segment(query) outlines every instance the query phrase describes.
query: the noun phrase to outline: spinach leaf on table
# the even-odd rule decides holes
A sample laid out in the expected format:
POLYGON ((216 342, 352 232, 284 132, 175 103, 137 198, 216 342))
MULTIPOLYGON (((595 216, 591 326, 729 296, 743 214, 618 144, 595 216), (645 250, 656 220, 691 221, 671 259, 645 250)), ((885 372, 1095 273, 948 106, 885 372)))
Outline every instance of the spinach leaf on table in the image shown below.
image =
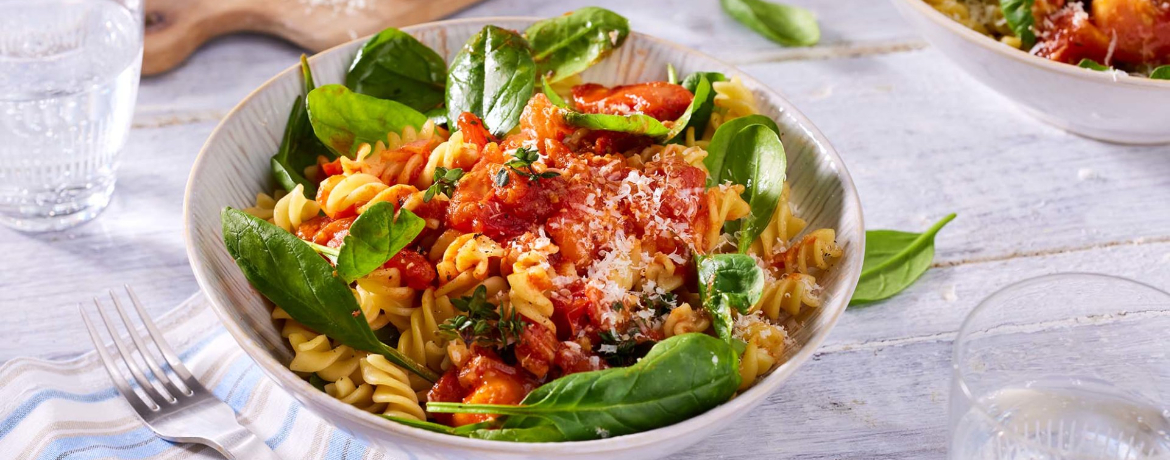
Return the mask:
MULTIPOLYGON (((298 185, 302 185, 305 197, 312 199, 315 197, 318 184, 304 177, 303 173, 306 168, 316 164, 319 155, 332 160, 336 156, 318 140, 313 131, 307 110, 304 97, 298 96, 294 101, 282 138, 282 142, 277 152, 270 161, 274 178, 279 185, 287 191, 291 191, 298 185)), ((301 67, 306 95, 315 88, 307 57, 301 55, 301 67)))
POLYGON ((727 171, 729 158, 728 149, 734 137, 745 127, 753 125, 764 125, 779 135, 779 128, 773 120, 763 115, 748 115, 748 116, 732 119, 719 126, 708 145, 707 151, 708 155, 704 160, 705 167, 709 170, 708 186, 719 184, 730 179, 727 171))
POLYGON ((819 42, 820 32, 815 15, 806 9, 790 5, 774 3, 761 0, 721 0, 722 7, 731 17, 769 40, 784 46, 811 46, 819 42))
POLYGON ((663 138, 670 133, 670 129, 654 118, 643 114, 621 115, 584 113, 569 111, 565 111, 564 118, 569 125, 597 130, 603 130, 645 135, 656 138, 663 138))
POLYGON ((1157 67, 1153 70, 1149 76, 1149 78, 1153 79, 1164 80, 1170 80, 1170 65, 1165 65, 1157 67))
POLYGON ((567 15, 542 20, 532 25, 525 32, 525 36, 531 45, 535 61, 538 66, 540 75, 554 83, 577 74, 598 62, 623 44, 629 33, 629 27, 627 19, 611 11, 597 7, 583 7, 567 15))
POLYGON ((371 38, 358 52, 346 76, 345 83, 352 91, 378 98, 397 101, 423 113, 440 107, 444 104, 445 84, 447 69, 446 63, 440 55, 410 35, 395 28, 387 28, 371 38))
POLYGON ((418 129, 427 121, 427 117, 413 108, 394 101, 381 99, 353 92, 344 86, 335 84, 318 87, 310 92, 307 97, 309 118, 317 138, 326 146, 339 155, 351 155, 361 143, 373 144, 379 141, 385 141, 389 132, 401 132, 407 125, 418 129))
POLYGON ((696 137, 701 137, 712 112, 714 104, 715 93, 710 83, 705 77, 701 76, 699 81, 696 85, 691 103, 680 117, 675 122, 670 130, 666 135, 667 143, 683 143, 687 128, 695 128, 696 137))
POLYGON ((471 112, 482 119, 486 128, 495 136, 502 137, 518 124, 519 118, 533 92, 536 76, 535 64, 529 46, 522 37, 515 33, 489 24, 470 39, 452 61, 447 78, 445 98, 449 120, 456 120, 464 112, 471 112))
POLYGON ((949 214, 922 234, 889 230, 871 230, 866 232, 866 245, 862 271, 857 287, 850 301, 850 305, 863 304, 889 298, 910 286, 931 266, 934 255, 934 237, 948 223, 955 218, 956 214, 949 214))
POLYGON ((645 431, 676 423, 706 411, 730 399, 739 385, 738 356, 727 342, 699 333, 690 333, 672 337, 658 343, 639 361, 631 366, 567 375, 541 386, 528 395, 518 406, 505 405, 446 403, 429 402, 426 409, 433 413, 468 413, 501 414, 506 416, 499 430, 478 430, 469 434, 474 438, 531 442, 550 442, 595 439, 645 431))
POLYGON ((764 284, 764 274, 752 257, 744 254, 713 254, 697 257, 697 264, 699 292, 704 307, 712 318, 713 327, 719 337, 730 342, 732 338, 732 308, 745 315, 762 295, 764 284))
POLYGON ((268 222, 228 206, 221 214, 223 236, 226 248, 252 286, 263 295, 305 326, 353 348, 383 355, 391 362, 432 382, 439 378, 433 372, 377 339, 370 327, 348 284, 334 273, 334 267, 294 235, 268 222))
POLYGON ((1035 20, 1032 9, 1035 0, 1000 0, 1000 8, 1009 27, 1020 38, 1024 48, 1029 49, 1035 44, 1036 38, 1034 31, 1032 30, 1035 20))
POLYGON ((425 228, 425 221, 408 210, 402 209, 396 218, 393 204, 386 202, 379 202, 364 211, 351 225, 338 254, 336 268, 338 275, 347 283, 352 282, 380 267, 410 243, 425 228))

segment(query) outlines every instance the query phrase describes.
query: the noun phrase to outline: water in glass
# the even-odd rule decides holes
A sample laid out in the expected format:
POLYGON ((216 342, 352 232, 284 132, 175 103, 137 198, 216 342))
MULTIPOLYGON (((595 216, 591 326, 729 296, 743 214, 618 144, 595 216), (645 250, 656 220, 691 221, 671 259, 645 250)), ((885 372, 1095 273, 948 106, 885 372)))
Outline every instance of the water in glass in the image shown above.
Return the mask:
POLYGON ((93 219, 108 203, 114 187, 118 154, 125 144, 135 104, 142 54, 142 32, 141 11, 113 0, 1 0, 0 5, 0 183, 0 223, 25 231, 59 230, 93 219))
POLYGON ((1104 383, 1075 379, 1047 379, 1008 386, 984 396, 959 420, 952 438, 952 458, 979 460, 1078 460, 1082 459, 1123 460, 1170 459, 1170 412, 1104 383))

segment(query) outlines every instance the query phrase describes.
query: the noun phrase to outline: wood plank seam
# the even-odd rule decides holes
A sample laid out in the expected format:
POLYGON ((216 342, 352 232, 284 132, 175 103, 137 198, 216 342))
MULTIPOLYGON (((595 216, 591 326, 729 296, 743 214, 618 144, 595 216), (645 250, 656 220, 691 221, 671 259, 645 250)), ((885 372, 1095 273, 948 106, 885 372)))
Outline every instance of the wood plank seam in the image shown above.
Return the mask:
POLYGON ((1170 236, 1159 236, 1151 237, 1147 236, 1123 240, 1111 241, 1080 246, 1069 246, 1016 252, 1004 254, 962 259, 937 261, 932 264, 931 268, 947 268, 973 264, 1005 261, 1024 258, 1052 256, 1071 253, 1092 251, 1128 245, 1138 246, 1142 245, 1157 244, 1170 242, 1170 236))
MULTIPOLYGON (((1085 325, 1101 325, 1127 321, 1140 321, 1152 318, 1162 318, 1170 316, 1170 312, 1162 309, 1148 310, 1122 311, 1115 315, 1086 315, 1056 320, 1004 325, 985 330, 984 332, 1023 333, 1039 332, 1054 329, 1085 325)), ((924 335, 850 342, 822 346, 814 356, 820 356, 835 353, 851 352, 872 350, 876 351, 884 349, 933 342, 953 342, 958 331, 950 331, 924 335)), ((1130 307, 1139 307, 1142 305, 1131 305, 1130 307)))
POLYGON ((774 51, 759 52, 742 57, 729 59, 729 63, 740 66, 756 64, 795 61, 847 59, 895 54, 916 51, 926 49, 929 45, 926 41, 919 39, 912 40, 893 40, 863 43, 855 42, 848 42, 804 48, 781 48, 774 51))

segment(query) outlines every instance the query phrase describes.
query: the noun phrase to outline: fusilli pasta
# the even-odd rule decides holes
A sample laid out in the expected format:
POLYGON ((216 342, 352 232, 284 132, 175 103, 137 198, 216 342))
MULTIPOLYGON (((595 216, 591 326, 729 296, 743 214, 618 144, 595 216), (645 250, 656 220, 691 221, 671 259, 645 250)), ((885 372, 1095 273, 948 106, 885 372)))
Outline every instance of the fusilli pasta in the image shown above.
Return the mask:
POLYGON ((773 281, 767 282, 760 298, 751 311, 761 311, 771 320, 779 320, 781 311, 793 316, 798 315, 802 306, 818 307, 822 304, 816 292, 817 288, 815 278, 810 275, 798 273, 788 273, 773 281))

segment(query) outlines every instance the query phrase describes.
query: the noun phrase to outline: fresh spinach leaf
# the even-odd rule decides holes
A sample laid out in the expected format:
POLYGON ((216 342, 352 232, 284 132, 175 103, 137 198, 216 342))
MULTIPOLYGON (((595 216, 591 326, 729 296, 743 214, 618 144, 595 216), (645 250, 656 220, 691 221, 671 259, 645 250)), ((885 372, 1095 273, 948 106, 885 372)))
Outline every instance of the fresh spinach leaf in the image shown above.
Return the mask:
POLYGON ((542 91, 549 100, 556 106, 564 109, 571 110, 573 109, 564 100, 551 86, 547 79, 542 79, 542 91))
POLYGON ((762 124, 755 124, 744 127, 732 139, 727 148, 728 159, 724 163, 724 170, 722 178, 744 186, 743 198, 750 206, 750 214, 745 217, 737 234, 739 252, 746 253, 752 242, 769 223, 780 198, 786 174, 786 157, 783 145, 778 136, 770 127, 762 124))
POLYGON ((308 381, 312 386, 320 391, 324 392, 326 391, 325 386, 329 383, 323 379, 315 373, 309 375, 308 381))
POLYGON ((856 289, 850 301, 850 305, 863 304, 889 298, 910 286, 931 266, 934 255, 934 237, 948 223, 955 218, 956 214, 949 214, 925 232, 920 234, 889 230, 871 230, 866 232, 866 245, 862 272, 856 289))
POLYGON ((1032 30, 1035 20, 1032 11, 1034 0, 1000 0, 1000 8, 1009 27, 1020 38, 1024 48, 1029 49, 1035 44, 1036 38, 1034 31, 1032 30))
POLYGON ((1164 65, 1156 68, 1150 74, 1149 78, 1153 79, 1166 80, 1170 80, 1170 65, 1164 65))
POLYGON ((388 202, 379 202, 364 211, 351 225, 338 254, 336 268, 338 275, 347 283, 355 281, 380 267, 410 243, 425 228, 425 221, 408 210, 404 209, 400 210, 396 219, 394 205, 388 202))
POLYGON ((432 382, 437 381, 438 375, 377 339, 370 327, 348 284, 334 273, 334 267, 294 235, 270 223, 228 206, 221 214, 224 242, 229 253, 254 288, 305 326, 353 348, 383 355, 390 361, 432 382))
POLYGON ((666 143, 684 143, 687 128, 695 128, 696 138, 701 137, 713 111, 715 93, 710 83, 705 76, 701 76, 693 91, 693 98, 691 103, 681 116, 677 119, 666 136, 668 140, 666 143))
POLYGON ((726 77, 724 74, 717 72, 696 72, 689 75, 682 81, 681 86, 694 93, 697 89, 699 81, 704 78, 708 80, 711 83, 726 81, 726 77))
POLYGON ((670 129, 654 118, 643 114, 621 115, 584 113, 569 111, 564 111, 564 119, 569 125, 597 130, 603 130, 644 135, 657 138, 664 138, 670 133, 670 129))
POLYGON ((500 430, 480 430, 470 433, 470 437, 528 442, 547 442, 596 439, 645 431, 672 424, 699 414, 727 401, 735 392, 740 380, 737 355, 727 342, 699 333, 690 333, 672 337, 658 343, 639 361, 631 366, 567 375, 541 386, 528 395, 518 406, 502 405, 428 402, 427 410, 434 413, 477 413, 506 415, 500 430))
MULTIPOLYGON (((704 163, 709 172, 708 186, 719 184, 730 179, 727 172, 729 157, 728 147, 739 132, 750 125, 764 125, 779 135, 779 128, 773 120, 763 115, 748 115, 748 116, 732 119, 724 123, 717 128, 707 148, 708 156, 704 159, 704 163)), ((733 162, 738 160, 729 160, 733 162)))
POLYGON ((309 92, 307 98, 309 118, 317 138, 326 146, 339 155, 350 155, 362 143, 373 144, 378 141, 385 141, 389 132, 401 132, 407 125, 420 129, 427 119, 425 115, 401 103, 356 93, 341 85, 334 84, 319 87, 309 92))
POLYGON ((452 61, 447 78, 446 100, 448 120, 456 120, 464 111, 478 115, 492 134, 501 138, 517 125, 523 109, 532 95, 536 76, 535 64, 529 46, 522 37, 515 33, 489 24, 470 39, 452 61))
POLYGON ((1077 65, 1079 67, 1097 71, 1108 71, 1112 69, 1111 67, 1103 65, 1099 63, 1094 60, 1087 58, 1083 58, 1077 65))
POLYGON ((567 15, 542 20, 532 25, 525 32, 525 36, 531 44, 534 58, 539 69, 539 74, 555 83, 579 73, 598 62, 623 44, 629 33, 629 27, 627 19, 611 11, 596 7, 583 7, 567 15))
MULTIPOLYGON (((311 125, 304 98, 298 95, 294 102, 287 121, 279 150, 271 159, 271 168, 276 182, 287 191, 293 190, 298 184, 303 186, 304 195, 311 199, 315 198, 318 183, 303 176, 304 169, 316 164, 318 156, 324 156, 332 160, 335 156, 316 138, 311 125)), ((306 95, 315 88, 310 68, 306 57, 301 55, 301 65, 306 95)))
POLYGON ((444 90, 447 71, 446 63, 440 55, 410 35, 395 28, 387 28, 371 38, 358 52, 346 76, 345 84, 353 91, 378 98, 397 101, 421 112, 425 112, 441 107, 444 102, 444 90))
POLYGON ((811 46, 819 42, 820 32, 815 15, 809 10, 791 5, 772 3, 761 0, 721 0, 722 7, 730 16, 767 39, 784 46, 811 46))
POLYGON ((732 322, 731 309, 735 309, 743 315, 760 299, 764 285, 764 274, 752 257, 744 254, 713 254, 697 257, 697 264, 700 296, 704 307, 712 318, 713 327, 720 338, 729 342, 732 340, 732 322))

